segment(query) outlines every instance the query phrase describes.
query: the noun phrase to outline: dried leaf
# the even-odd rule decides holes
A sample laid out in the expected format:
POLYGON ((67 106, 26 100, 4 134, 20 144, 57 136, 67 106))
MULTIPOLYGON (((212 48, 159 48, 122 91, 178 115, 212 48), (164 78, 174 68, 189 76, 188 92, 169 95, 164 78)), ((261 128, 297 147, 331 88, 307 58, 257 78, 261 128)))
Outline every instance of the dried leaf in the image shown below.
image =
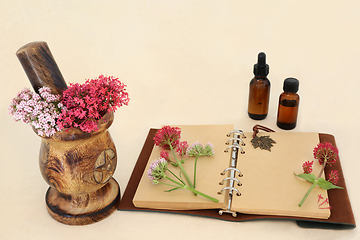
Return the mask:
POLYGON ((262 137, 255 136, 251 141, 251 142, 256 150, 257 146, 258 148, 266 150, 271 151, 271 147, 273 146, 273 143, 277 143, 272 139, 271 140, 270 136, 260 136, 262 137))

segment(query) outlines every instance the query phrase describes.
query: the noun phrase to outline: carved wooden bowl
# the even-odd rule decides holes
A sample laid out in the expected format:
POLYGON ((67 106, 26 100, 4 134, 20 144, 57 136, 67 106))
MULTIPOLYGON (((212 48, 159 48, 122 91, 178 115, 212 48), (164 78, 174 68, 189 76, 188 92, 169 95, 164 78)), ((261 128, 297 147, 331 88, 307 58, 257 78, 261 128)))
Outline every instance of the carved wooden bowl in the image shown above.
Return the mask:
POLYGON ((118 184, 112 176, 115 170, 117 163, 117 156, 115 146, 108 130, 114 119, 114 114, 111 112, 104 115, 103 120, 99 121, 98 126, 99 130, 95 132, 85 133, 78 129, 73 128, 61 131, 50 137, 42 137, 39 160, 41 172, 44 179, 50 186, 46 194, 46 203, 49 214, 56 220, 65 224, 74 225, 83 225, 93 223, 104 219, 115 211, 120 201, 120 189, 118 184))

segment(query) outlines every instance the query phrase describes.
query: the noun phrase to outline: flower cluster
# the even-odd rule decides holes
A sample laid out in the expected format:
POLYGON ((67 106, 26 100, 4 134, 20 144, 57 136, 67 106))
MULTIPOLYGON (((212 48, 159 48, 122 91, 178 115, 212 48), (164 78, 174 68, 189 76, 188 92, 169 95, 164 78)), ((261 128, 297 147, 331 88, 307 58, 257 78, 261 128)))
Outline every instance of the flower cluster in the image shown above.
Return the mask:
POLYGON ((305 174, 310 174, 312 171, 313 163, 314 161, 309 161, 305 162, 302 166, 303 170, 305 174))
POLYGON ((214 202, 218 202, 218 200, 201 192, 200 192, 195 189, 196 177, 196 171, 197 161, 199 156, 213 156, 214 154, 212 144, 208 143, 204 148, 199 142, 195 143, 190 149, 187 141, 180 141, 181 129, 176 127, 165 126, 156 132, 153 143, 163 149, 160 153, 160 158, 153 162, 150 166, 148 172, 148 176, 155 185, 159 183, 174 187, 166 192, 168 192, 182 188, 190 190, 196 195, 198 194, 214 202), (182 165, 186 161, 182 158, 188 154, 196 158, 194 164, 194 178, 192 182, 182 165), (180 167, 180 175, 178 176, 171 171, 168 167, 168 162, 175 167, 180 167), (171 150, 175 160, 172 161, 167 150, 171 150), (160 182, 160 180, 164 178, 170 181, 170 183, 160 182), (172 178, 166 175, 168 171, 175 179, 172 178), (183 175, 187 179, 185 180, 181 179, 183 175), (180 161, 178 157, 178 156, 180 156, 180 161))
POLYGON ((203 145, 201 143, 197 142, 196 142, 189 148, 188 148, 187 152, 189 156, 212 156, 215 154, 213 149, 213 145, 211 143, 207 143, 204 148, 203 145))
POLYGON ((189 146, 187 142, 188 141, 182 141, 184 142, 179 142, 176 147, 176 151, 182 158, 187 152, 187 150, 189 146))
POLYGON ((170 161, 171 161, 169 154, 169 152, 164 150, 162 150, 160 154, 160 157, 164 159, 169 162, 170 161))
POLYGON ((331 143, 326 142, 324 143, 320 143, 314 148, 313 152, 314 158, 318 160, 321 165, 325 163, 324 162, 330 166, 331 166, 336 163, 336 162, 338 158, 338 149, 334 147, 331 143))
POLYGON ((338 156, 338 149, 330 143, 326 142, 324 143, 320 143, 314 148, 313 152, 314 158, 318 160, 320 165, 324 165, 323 166, 317 178, 312 172, 311 174, 312 170, 313 162, 307 161, 302 166, 305 174, 300 174, 296 175, 296 176, 305 180, 313 184, 312 185, 303 198, 299 204, 300 208, 310 193, 317 185, 322 188, 326 190, 333 189, 341 189, 343 188, 335 185, 339 179, 338 171, 332 170, 327 181, 321 177, 324 170, 327 165, 331 166, 337 162, 338 156))
POLYGON ((59 130, 58 126, 56 124, 56 119, 59 117, 60 111, 63 107, 62 103, 59 102, 60 98, 60 95, 51 94, 51 91, 49 87, 43 87, 38 90, 39 94, 33 92, 26 88, 19 92, 16 97, 12 100, 8 110, 10 115, 12 115, 15 121, 22 121, 33 126, 37 131, 39 136, 45 136, 49 137, 59 130))
POLYGON ((331 170, 330 174, 329 175, 328 181, 335 185, 336 185, 339 179, 339 174, 337 170, 331 170))
POLYGON ((119 106, 128 105, 129 99, 128 94, 125 89, 126 85, 119 81, 118 78, 108 77, 101 75, 96 79, 87 80, 84 84, 70 84, 70 87, 64 91, 61 100, 66 109, 62 110, 57 122, 60 129, 73 127, 78 128, 85 132, 89 132, 98 130, 97 124, 101 117, 108 112, 115 111, 119 106))
POLYGON ((155 134, 154 141, 155 145, 167 150, 171 149, 172 147, 174 150, 179 143, 180 141, 181 130, 177 127, 165 126, 164 127, 157 131, 156 136, 155 134))
POLYGON ((150 164, 148 172, 148 176, 154 184, 158 184, 160 179, 162 179, 166 177, 166 175, 165 173, 167 169, 168 165, 167 161, 163 158, 159 158, 150 164))

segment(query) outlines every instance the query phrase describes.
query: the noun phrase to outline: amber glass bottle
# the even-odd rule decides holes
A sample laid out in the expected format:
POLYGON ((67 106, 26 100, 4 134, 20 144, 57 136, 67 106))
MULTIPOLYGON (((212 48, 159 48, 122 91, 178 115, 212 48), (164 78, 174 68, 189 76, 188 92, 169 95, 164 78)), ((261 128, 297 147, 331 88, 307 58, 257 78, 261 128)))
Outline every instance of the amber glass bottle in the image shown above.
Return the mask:
POLYGON ((262 52, 258 54, 258 63, 254 65, 254 78, 251 80, 249 88, 248 114, 250 118, 257 120, 261 120, 266 118, 268 111, 270 92, 270 82, 267 78, 269 71, 269 67, 266 63, 266 54, 262 52))
POLYGON ((283 88, 284 92, 280 95, 279 100, 277 119, 277 126, 282 129, 289 130, 295 128, 297 123, 298 110, 300 98, 297 93, 299 86, 299 81, 294 78, 287 78, 284 82, 283 88))

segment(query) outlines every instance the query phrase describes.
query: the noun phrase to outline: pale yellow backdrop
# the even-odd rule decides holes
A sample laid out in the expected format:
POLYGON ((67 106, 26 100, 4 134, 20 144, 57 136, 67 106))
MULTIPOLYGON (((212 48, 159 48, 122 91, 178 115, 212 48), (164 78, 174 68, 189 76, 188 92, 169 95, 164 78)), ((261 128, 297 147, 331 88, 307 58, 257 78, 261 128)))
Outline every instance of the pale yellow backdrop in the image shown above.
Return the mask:
POLYGON ((176 239, 229 239, 234 237, 248 239, 360 239, 359 229, 342 231, 301 229, 292 221, 262 221, 239 223, 227 222, 210 219, 166 214, 131 212, 117 212, 101 222, 87 226, 70 227, 56 222, 46 212, 44 197, 48 186, 42 178, 38 165, 40 138, 35 135, 29 126, 14 122, 7 113, 7 107, 12 97, 24 87, 31 86, 15 54, 18 48, 31 41, 46 41, 50 48, 66 81, 83 83, 87 78, 94 78, 101 74, 117 76, 127 84, 131 100, 129 106, 120 108, 115 115, 115 121, 110 130, 118 150, 118 165, 114 175, 124 191, 149 129, 166 124, 232 124, 245 131, 250 131, 253 125, 260 123, 281 132, 276 126, 277 103, 284 78, 295 77, 300 81, 300 105, 298 125, 293 131, 310 132, 314 131, 335 134, 350 198, 356 219, 360 214, 359 169, 360 104, 359 100, 360 38, 360 2, 355 0, 337 1, 330 0, 221 1, 207 0, 199 1, 175 0, 159 1, 91 0, 87 1, 13 0, 0 0, 0 76, 1 86, 0 109, 0 148, 1 152, 0 189, 0 239, 176 239), (270 68, 271 94, 269 116, 261 122, 251 120, 247 115, 248 87, 256 57, 260 51, 265 51, 270 68))

